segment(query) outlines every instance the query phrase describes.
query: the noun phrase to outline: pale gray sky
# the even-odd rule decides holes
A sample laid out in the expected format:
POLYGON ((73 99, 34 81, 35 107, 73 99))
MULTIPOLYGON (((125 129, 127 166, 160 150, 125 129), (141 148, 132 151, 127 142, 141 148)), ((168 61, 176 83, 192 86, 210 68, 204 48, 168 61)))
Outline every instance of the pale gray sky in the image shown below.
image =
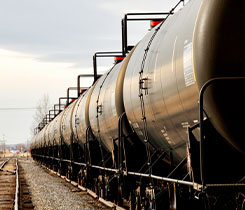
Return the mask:
MULTIPOLYGON (((34 0, 0 0, 0 113, 0 141, 4 137, 7 144, 25 142, 30 139, 30 129, 35 111, 34 109, 22 110, 14 110, 9 108, 32 108, 36 107, 38 101, 44 94, 48 94, 52 104, 57 103, 58 98, 65 95, 67 87, 76 86, 76 78, 78 74, 92 72, 92 56, 95 51, 110 51, 121 50, 121 20, 124 14, 130 12, 162 12, 169 11, 179 0, 125 0, 121 1, 117 0, 34 0)), ((130 43, 135 43, 142 38, 147 31, 146 25, 138 24, 133 24, 129 26, 130 43)), ((87 85, 90 81, 85 81, 87 85)))

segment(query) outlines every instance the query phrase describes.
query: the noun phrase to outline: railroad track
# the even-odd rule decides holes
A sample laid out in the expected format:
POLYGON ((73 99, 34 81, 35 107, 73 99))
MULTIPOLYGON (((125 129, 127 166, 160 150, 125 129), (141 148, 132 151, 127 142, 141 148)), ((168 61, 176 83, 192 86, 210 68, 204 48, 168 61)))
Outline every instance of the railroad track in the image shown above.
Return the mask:
POLYGON ((33 205, 32 204, 28 189, 25 182, 23 175, 23 170, 19 170, 18 159, 16 158, 10 158, 8 159, 4 159, 0 160, 0 209, 12 209, 16 210, 23 209, 23 210, 28 209, 34 209, 33 205), (21 172, 20 174, 18 173, 21 172))
POLYGON ((3 160, 0 166, 0 209, 15 209, 15 210, 19 209, 18 204, 18 191, 19 187, 18 176, 18 168, 17 159, 14 158, 3 160))

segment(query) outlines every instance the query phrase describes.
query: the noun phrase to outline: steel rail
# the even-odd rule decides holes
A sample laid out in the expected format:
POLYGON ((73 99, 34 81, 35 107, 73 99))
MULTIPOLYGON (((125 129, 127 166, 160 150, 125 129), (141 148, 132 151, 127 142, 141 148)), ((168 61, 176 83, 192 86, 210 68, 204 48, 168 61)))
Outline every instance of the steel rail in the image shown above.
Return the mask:
MULTIPOLYGON (((14 210, 18 210, 19 208, 19 185, 20 187, 19 182, 19 178, 18 161, 16 157, 16 169, 14 171, 6 170, 7 172, 14 173, 16 176, 16 182, 15 195, 14 206, 14 210)), ((1 163, 0 166, 0 170, 4 171, 3 168, 10 159, 7 159, 1 163)))
POLYGON ((0 171, 4 166, 9 160, 10 159, 8 159, 4 161, 3 161, 1 165, 0 166, 0 171))
POLYGON ((19 171, 18 164, 18 160, 16 157, 16 168, 15 172, 16 176, 16 184, 15 197, 14 206, 14 210, 18 210, 19 208, 19 185, 20 187, 19 180, 19 171))

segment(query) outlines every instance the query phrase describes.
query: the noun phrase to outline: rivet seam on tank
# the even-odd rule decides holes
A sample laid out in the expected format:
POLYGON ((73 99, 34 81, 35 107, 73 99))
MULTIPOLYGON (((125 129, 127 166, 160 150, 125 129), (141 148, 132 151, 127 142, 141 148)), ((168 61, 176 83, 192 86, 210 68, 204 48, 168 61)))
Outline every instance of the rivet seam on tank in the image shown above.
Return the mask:
POLYGON ((152 174, 151 161, 150 147, 149 140, 148 132, 147 127, 147 123, 146 119, 145 112, 144 98, 143 91, 145 91, 145 95, 149 94, 148 93, 148 89, 149 88, 145 89, 146 87, 144 83, 148 80, 147 79, 143 77, 144 68, 146 60, 147 55, 154 38, 162 25, 164 21, 155 29, 155 30, 150 39, 144 53, 143 58, 141 65, 141 68, 139 72, 139 95, 141 106, 141 110, 143 125, 143 133, 145 145, 146 146, 147 158, 149 174, 152 174))

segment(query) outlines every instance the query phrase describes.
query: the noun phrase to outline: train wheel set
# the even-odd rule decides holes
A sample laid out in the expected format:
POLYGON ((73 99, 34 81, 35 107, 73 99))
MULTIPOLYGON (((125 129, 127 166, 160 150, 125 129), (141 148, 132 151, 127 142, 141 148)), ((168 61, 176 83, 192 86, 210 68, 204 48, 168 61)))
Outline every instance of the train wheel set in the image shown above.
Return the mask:
POLYGON ((245 103, 243 99, 245 72, 241 71, 245 57, 245 33, 243 20, 245 19, 245 2, 241 0, 236 1, 224 0, 209 1, 205 0, 191 0, 180 10, 174 14, 174 10, 183 0, 178 3, 169 13, 127 13, 122 21, 122 52, 97 52, 94 57, 94 84, 88 88, 80 88, 80 79, 83 75, 78 75, 77 98, 69 97, 69 91, 73 88, 68 88, 66 97, 62 97, 35 130, 31 148, 32 158, 72 181, 77 182, 80 187, 94 192, 96 196, 126 209, 204 209, 232 209, 243 210, 245 206, 245 150, 244 135, 245 103), (127 21, 133 20, 129 16, 143 16, 142 21, 148 15, 166 15, 161 19, 153 19, 152 29, 135 47, 127 46, 127 21), (96 57, 117 55, 115 65, 103 75, 98 75, 96 68, 96 57), (65 106, 60 101, 66 100, 65 106))

